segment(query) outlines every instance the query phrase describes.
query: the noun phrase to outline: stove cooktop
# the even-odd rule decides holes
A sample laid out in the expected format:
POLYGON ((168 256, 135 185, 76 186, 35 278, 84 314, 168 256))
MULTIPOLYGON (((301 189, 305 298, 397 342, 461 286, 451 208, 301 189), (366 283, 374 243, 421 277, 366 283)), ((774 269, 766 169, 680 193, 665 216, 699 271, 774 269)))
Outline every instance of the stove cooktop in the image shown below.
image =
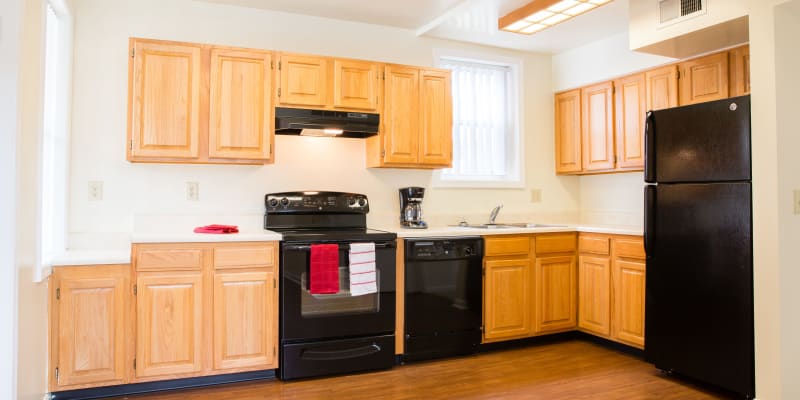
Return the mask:
POLYGON ((352 229, 298 229, 289 228, 285 229, 271 229, 274 231, 282 234, 284 241, 312 241, 316 242, 329 241, 388 241, 395 240, 397 236, 395 233, 371 229, 354 228, 352 229))

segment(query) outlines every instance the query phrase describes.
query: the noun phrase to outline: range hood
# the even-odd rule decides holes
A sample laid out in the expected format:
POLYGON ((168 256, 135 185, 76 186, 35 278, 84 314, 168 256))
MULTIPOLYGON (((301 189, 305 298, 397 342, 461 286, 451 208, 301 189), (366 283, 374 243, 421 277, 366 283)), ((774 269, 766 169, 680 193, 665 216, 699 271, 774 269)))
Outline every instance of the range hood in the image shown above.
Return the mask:
POLYGON ((376 135, 379 131, 380 119, 379 114, 320 110, 276 107, 275 112, 275 133, 287 135, 322 136, 332 137, 363 138, 376 135))

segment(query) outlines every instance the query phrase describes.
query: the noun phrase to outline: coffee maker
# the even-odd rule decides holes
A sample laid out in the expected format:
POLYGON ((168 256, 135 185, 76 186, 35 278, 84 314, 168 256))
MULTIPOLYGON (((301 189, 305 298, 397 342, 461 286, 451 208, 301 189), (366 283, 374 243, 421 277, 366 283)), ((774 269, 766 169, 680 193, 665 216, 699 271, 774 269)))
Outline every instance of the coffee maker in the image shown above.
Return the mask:
POLYGON ((424 196, 425 189, 421 187, 408 187, 399 189, 400 199, 400 216, 401 226, 408 228, 421 229, 427 228, 427 224, 422 219, 423 214, 421 207, 421 202, 424 196))

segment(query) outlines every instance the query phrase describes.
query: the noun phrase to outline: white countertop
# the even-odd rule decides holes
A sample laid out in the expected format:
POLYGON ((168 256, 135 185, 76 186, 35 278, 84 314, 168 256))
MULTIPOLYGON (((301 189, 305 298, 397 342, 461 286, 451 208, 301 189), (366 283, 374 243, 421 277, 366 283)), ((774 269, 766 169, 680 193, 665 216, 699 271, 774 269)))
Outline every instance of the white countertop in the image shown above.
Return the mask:
POLYGON ((642 236, 642 229, 638 227, 606 225, 565 225, 560 226, 525 228, 476 228, 452 226, 436 226, 425 229, 414 229, 398 227, 377 227, 376 229, 388 231, 392 232, 396 232, 399 238, 430 237, 484 236, 489 235, 518 234, 526 234, 560 232, 583 232, 642 236))
POLYGON ((263 229, 259 231, 240 231, 239 233, 227 234, 215 234, 195 233, 190 230, 183 232, 136 232, 131 235, 131 243, 192 243, 201 242, 205 243, 212 242, 231 242, 254 241, 280 241, 283 236, 279 233, 263 229))

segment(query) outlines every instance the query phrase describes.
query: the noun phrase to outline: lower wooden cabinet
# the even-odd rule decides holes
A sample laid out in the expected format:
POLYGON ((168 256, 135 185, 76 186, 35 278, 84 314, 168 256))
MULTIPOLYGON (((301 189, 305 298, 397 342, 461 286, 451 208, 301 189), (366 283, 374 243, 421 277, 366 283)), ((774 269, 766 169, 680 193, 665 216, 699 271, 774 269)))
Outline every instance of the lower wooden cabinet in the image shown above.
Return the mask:
POLYGON ((278 323, 277 242, 243 242, 239 243, 181 243, 133 244, 131 265, 113 265, 66 267, 55 267, 51 277, 50 310, 50 391, 59 391, 131 383, 277 368, 278 323))
POLYGON ((533 296, 531 285, 531 260, 527 257, 512 257, 508 258, 489 259, 485 261, 484 296, 484 337, 486 341, 501 339, 528 336, 531 331, 530 314, 531 300, 533 296))
POLYGON ((128 373, 131 359, 127 339, 130 333, 128 322, 130 316, 131 288, 130 281, 131 271, 129 265, 106 265, 86 267, 56 267, 50 279, 50 391, 59 391, 129 383, 128 373))
POLYGON ((555 332, 574 329, 576 325, 576 260, 574 255, 537 257, 535 265, 536 294, 535 301, 535 333, 555 332))
POLYGON ((582 255, 579 257, 578 272, 579 279, 578 288, 578 301, 579 305, 578 314, 578 325, 582 330, 606 336, 610 335, 611 317, 610 287, 611 283, 611 265, 608 257, 597 257, 582 255))

